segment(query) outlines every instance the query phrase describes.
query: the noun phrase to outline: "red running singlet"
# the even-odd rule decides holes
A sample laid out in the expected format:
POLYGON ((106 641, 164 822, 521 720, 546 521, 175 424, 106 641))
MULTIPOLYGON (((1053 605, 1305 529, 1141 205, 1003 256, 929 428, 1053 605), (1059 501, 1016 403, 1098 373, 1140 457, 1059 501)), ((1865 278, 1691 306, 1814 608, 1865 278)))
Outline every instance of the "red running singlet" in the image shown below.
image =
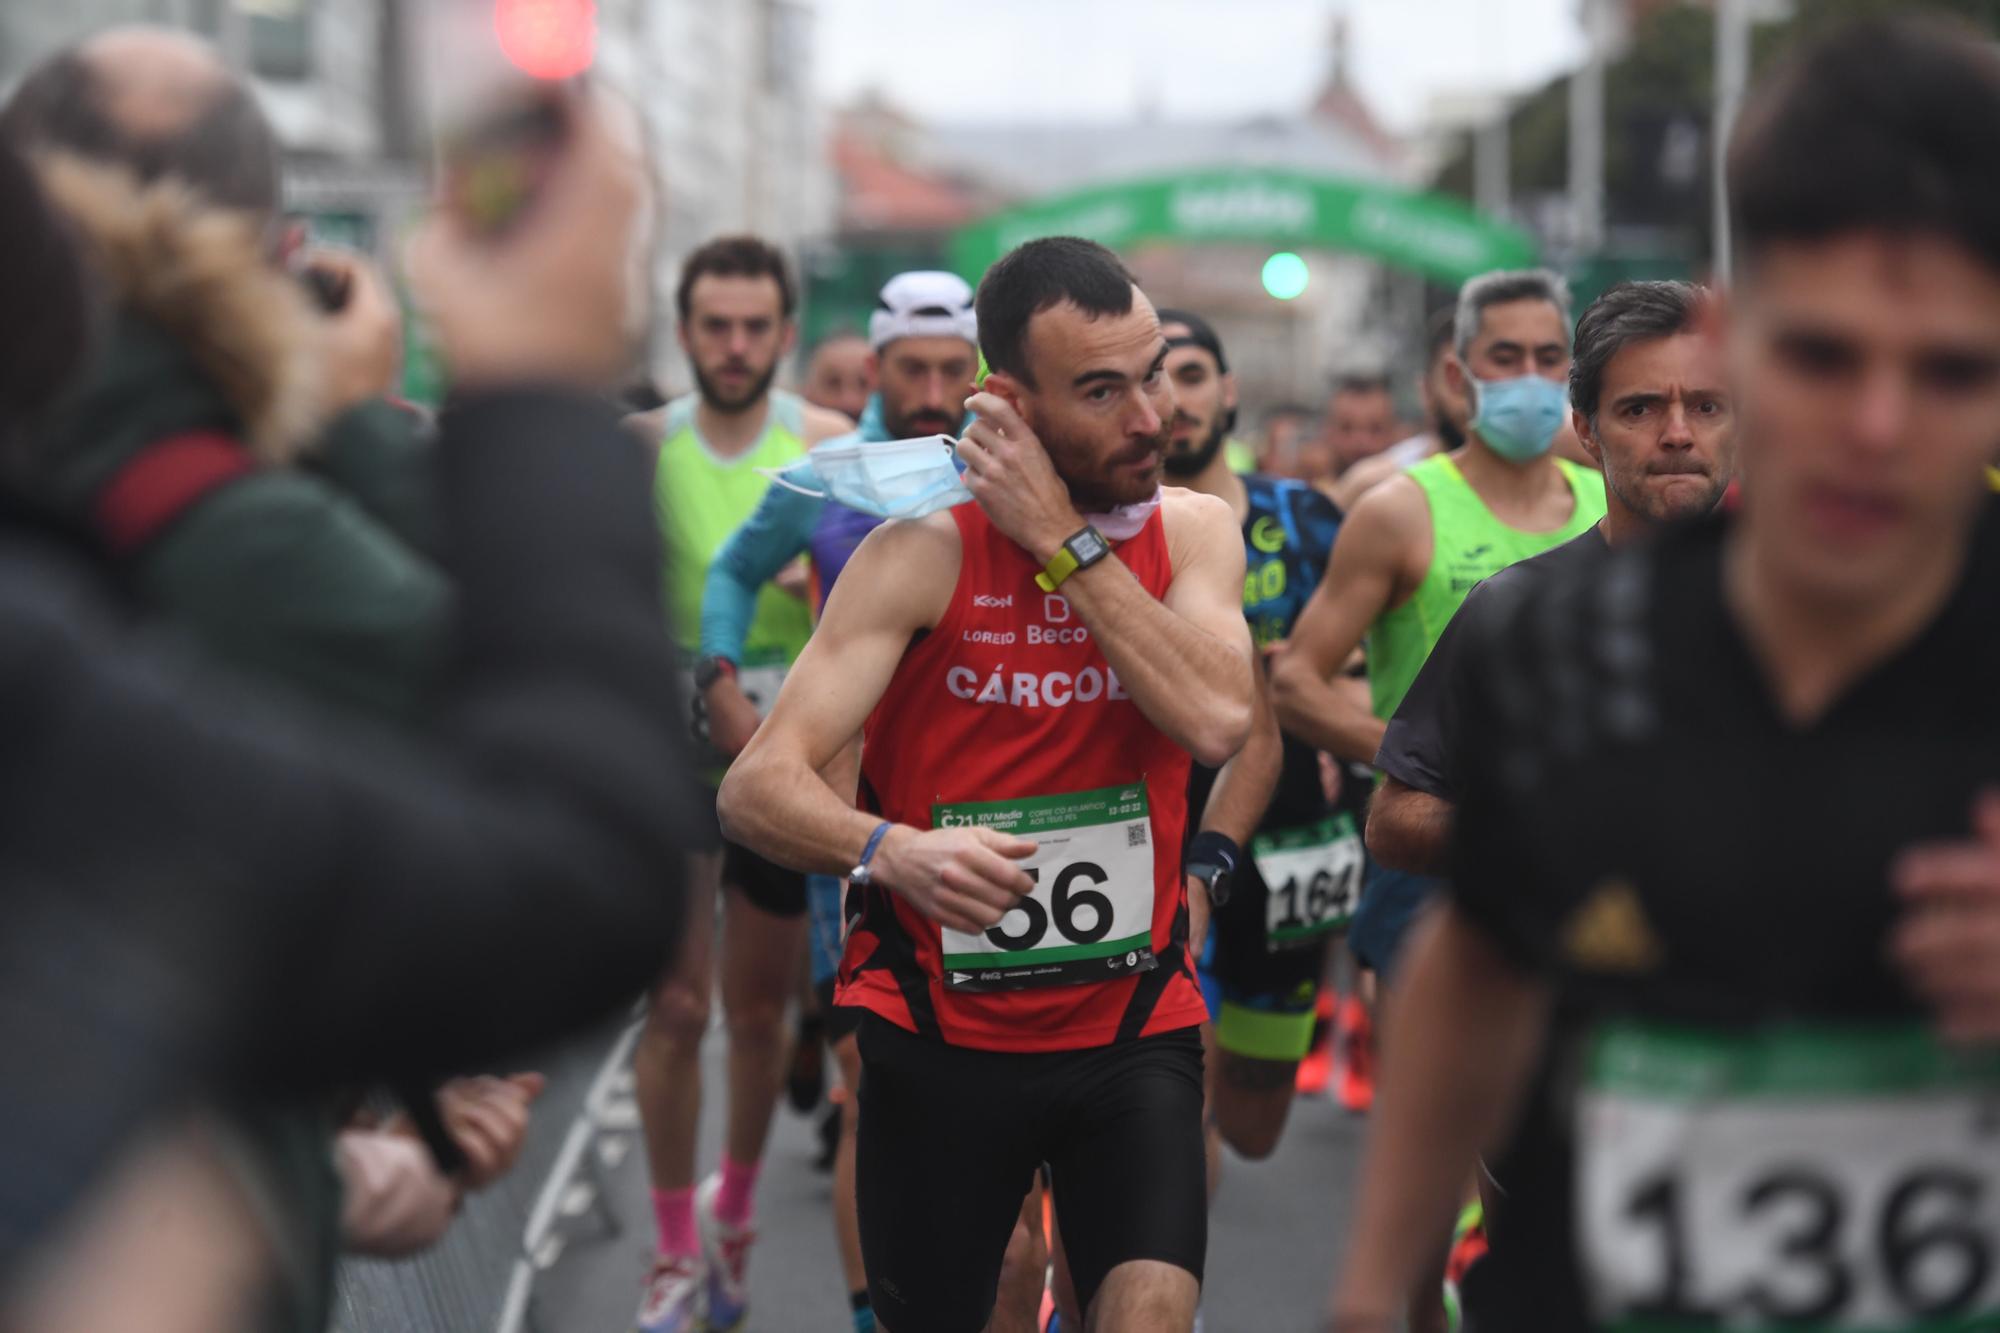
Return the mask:
MULTIPOLYGON (((1040 849, 1026 864, 1037 883, 1035 894, 978 937, 945 930, 885 887, 864 888, 842 960, 838 1002, 864 1007, 908 1030, 971 1048, 1029 1052, 1086 1048, 1196 1025, 1207 1016, 1185 943, 1188 925, 1181 861, 1190 756, 1144 717, 1065 598, 1037 587, 1038 565, 972 502, 953 508, 964 551, 952 600, 937 626, 911 643, 864 731, 862 807, 914 828, 983 824, 1036 841, 1040 849)), ((1173 575, 1160 510, 1136 536, 1116 546, 1116 554, 1152 596, 1164 597, 1173 575)))

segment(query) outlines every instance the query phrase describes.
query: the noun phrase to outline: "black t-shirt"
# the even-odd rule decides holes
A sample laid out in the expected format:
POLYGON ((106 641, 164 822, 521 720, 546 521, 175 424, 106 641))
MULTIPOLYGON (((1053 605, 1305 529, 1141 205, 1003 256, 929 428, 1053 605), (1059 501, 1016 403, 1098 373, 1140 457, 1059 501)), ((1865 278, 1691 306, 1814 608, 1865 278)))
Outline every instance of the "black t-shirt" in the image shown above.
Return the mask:
POLYGON ((1376 759, 1376 768, 1410 787, 1445 800, 1455 800, 1458 786, 1453 766, 1466 700, 1478 662, 1463 651, 1463 644, 1492 636, 1529 592, 1569 570, 1594 564, 1609 550, 1599 526, 1595 525, 1573 540, 1495 573, 1474 587, 1439 637, 1427 660, 1388 723, 1376 759))
POLYGON ((1885 951, 1900 910, 1888 884, 1891 860, 1914 843, 1967 838, 1974 794, 2000 780, 1999 524, 1988 510, 1960 586, 1930 627, 1805 727, 1786 721, 1722 597, 1723 519, 1709 520, 1637 548, 1613 551, 1533 590, 1501 629, 1469 641, 1452 888, 1456 908, 1520 967, 1552 982, 1557 1000, 1548 1046, 1515 1137, 1498 1166, 1512 1193, 1491 1219, 1500 1263, 1481 1328, 1536 1330, 1778 1326, 1913 1328, 1924 1309, 1967 1318, 1949 1328, 2000 1327, 2000 1059, 1945 1053, 1885 951))

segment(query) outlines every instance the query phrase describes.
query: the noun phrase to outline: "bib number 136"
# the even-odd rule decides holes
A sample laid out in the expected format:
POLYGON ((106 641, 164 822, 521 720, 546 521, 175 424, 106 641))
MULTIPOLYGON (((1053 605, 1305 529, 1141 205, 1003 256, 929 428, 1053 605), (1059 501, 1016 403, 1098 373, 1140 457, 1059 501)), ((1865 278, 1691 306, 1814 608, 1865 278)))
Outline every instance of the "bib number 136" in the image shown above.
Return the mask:
POLYGON ((933 808, 934 827, 987 827, 1035 841, 1039 848, 1022 866, 1036 887, 992 928, 976 935, 940 928, 945 986, 955 990, 1001 990, 1105 980, 1156 966, 1151 947, 1155 863, 1146 788, 1141 784, 1012 801, 938 805, 933 808))
MULTIPOLYGON (((1918 1036, 1841 1041, 1818 1034, 1788 1049, 1740 1037, 1705 1048, 1685 1034, 1613 1034, 1613 1062, 1621 1062, 1637 1086, 1586 1094, 1578 1121, 1579 1220, 1590 1284, 1607 1325, 1639 1329, 1665 1320, 1677 1327, 1954 1330, 2000 1326, 2000 1087, 1967 1076, 1918 1036)), ((1606 1072, 1606 1047, 1601 1038, 1592 1066, 1606 1072)))

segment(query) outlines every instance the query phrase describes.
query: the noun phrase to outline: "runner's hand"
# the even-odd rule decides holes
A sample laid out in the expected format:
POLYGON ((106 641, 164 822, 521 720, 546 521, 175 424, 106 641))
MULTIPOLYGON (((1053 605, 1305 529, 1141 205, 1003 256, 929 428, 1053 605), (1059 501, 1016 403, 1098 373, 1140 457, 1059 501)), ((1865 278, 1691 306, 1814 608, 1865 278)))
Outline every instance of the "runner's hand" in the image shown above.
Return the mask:
POLYGON ((1960 842, 1923 845, 1907 850, 1892 867, 1892 881, 1907 909, 1892 939, 1893 955, 1911 986, 1934 1006, 1943 1034, 1952 1041, 2000 1042, 2000 791, 1988 789, 1974 802, 1972 839, 1960 842))
POLYGON ((770 580, 772 586, 802 602, 810 600, 812 585, 812 573, 806 561, 798 560, 789 564, 770 580))
POLYGON ((998 529, 1044 564, 1085 525, 1042 444, 1012 405, 993 392, 979 392, 967 400, 965 406, 977 418, 964 431, 957 454, 966 465, 965 485, 998 529))
POLYGON ((735 678, 725 674, 712 681, 705 692, 709 740, 716 750, 727 757, 734 758, 747 746, 761 719, 756 709, 735 678))
POLYGON ((1032 880, 1015 862, 1035 853, 1037 843, 985 828, 950 828, 922 831, 899 826, 890 830, 874 858, 874 879, 900 894, 927 917, 951 929, 974 935, 998 923, 1008 910, 1035 888, 1032 880))

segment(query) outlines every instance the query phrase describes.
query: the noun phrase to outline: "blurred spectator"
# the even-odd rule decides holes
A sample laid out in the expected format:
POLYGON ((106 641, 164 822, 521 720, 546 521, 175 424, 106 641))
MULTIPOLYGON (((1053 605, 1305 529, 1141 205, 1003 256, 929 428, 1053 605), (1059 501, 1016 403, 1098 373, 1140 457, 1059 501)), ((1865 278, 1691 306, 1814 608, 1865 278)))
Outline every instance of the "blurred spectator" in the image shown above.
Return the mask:
MULTIPOLYGON (((424 548, 432 532, 424 478, 428 463, 410 421, 382 402, 399 366, 399 313, 382 280, 356 256, 321 252, 302 256, 298 272, 281 267, 270 240, 279 234, 275 137, 250 93, 201 41, 166 29, 115 28, 32 69, 0 117, 6 135, 35 153, 44 186, 78 231, 110 311, 105 346, 37 434, 26 456, 25 485, 89 532, 127 572, 143 603, 185 627, 215 653, 337 702, 411 720, 437 679, 448 643, 449 584, 424 548), (328 465, 309 472, 301 460, 323 447, 328 465)), ((247 1158, 287 1215, 305 1222, 293 1248, 306 1252, 269 1323, 309 1330, 327 1323, 344 1184, 363 1191, 348 1203, 367 1214, 385 1205, 366 1196, 375 1179, 342 1172, 364 1157, 325 1151, 336 1126, 326 1103, 281 1106, 258 1102, 235 1107, 252 1143, 247 1158)))
POLYGON ((1395 405, 1386 377, 1373 373, 1348 373, 1338 379, 1329 402, 1325 428, 1336 476, 1343 473, 1358 463, 1381 453, 1394 441, 1397 424, 1395 405))
POLYGON ((1298 479, 1299 452, 1302 441, 1317 434, 1320 428, 1318 420, 1312 409, 1301 404, 1283 403, 1268 410, 1262 418, 1256 456, 1257 470, 1268 475, 1298 479))
MULTIPOLYGON (((394 369, 394 313, 378 283, 359 263, 329 258, 321 266, 342 297, 339 316, 315 327, 300 286, 267 262, 258 243, 269 234, 272 176, 256 169, 256 152, 269 146, 254 107, 198 44, 171 34, 125 29, 55 59, 31 75, 0 121, 8 136, 37 150, 44 181, 77 226, 107 303, 104 343, 81 375, 42 373, 30 385, 71 381, 53 415, 24 427, 22 415, 43 405, 20 392, 10 355, 4 382, 21 483, 54 502, 57 513, 88 533, 130 569, 144 600, 169 611, 237 660, 274 671, 331 697, 405 715, 443 675, 445 578, 411 539, 419 528, 436 531, 418 486, 402 479, 384 488, 374 512, 324 478, 283 466, 312 425, 302 386, 322 377, 338 406, 380 390, 394 369), (124 152, 123 170, 84 160, 89 154, 124 152), (206 188, 192 188, 174 173, 210 169, 206 188)), ((564 848, 609 878, 587 892, 635 932, 621 952, 645 959, 641 973, 657 967, 671 920, 655 910, 662 886, 677 884, 653 859, 675 807, 656 801, 674 775, 660 683, 671 674, 631 673, 635 653, 650 656, 666 646, 657 620, 657 561, 644 504, 636 507, 645 539, 633 542, 634 528, 601 515, 552 514, 565 543, 582 541, 575 552, 541 552, 538 565, 483 552, 487 569, 513 567, 516 620, 535 583, 596 564, 611 603, 642 583, 643 597, 626 597, 625 611, 641 610, 644 631, 596 606, 572 641, 596 640, 605 665, 591 673, 567 652, 540 650, 534 669, 516 661, 513 687, 561 685, 571 696, 594 676, 598 695, 615 696, 606 669, 619 669, 624 702, 647 709, 647 721, 625 723, 657 734, 581 756, 570 749, 601 723, 608 698, 573 698, 575 739, 511 737, 511 749, 542 750, 540 781, 567 776, 596 793, 588 803, 628 827, 610 863, 601 822, 596 831, 600 845, 564 848), (621 862, 633 852, 645 863, 644 915, 619 899, 637 886, 621 862), (635 780, 656 799, 628 805, 631 798, 608 792, 635 780), (578 526, 602 531, 594 541, 577 538, 578 526), (622 771, 616 783, 604 783, 607 771, 622 771)), ((286 907, 287 891, 313 886, 342 864, 330 856, 320 864, 333 824, 318 833, 296 827, 297 843, 283 849, 259 844, 243 864, 256 863, 272 900, 246 918, 301 943, 308 927, 351 971, 321 976, 318 991, 240 1017, 311 1016, 319 1006, 351 998, 369 969, 399 962, 408 970, 369 977, 373 996, 426 997, 409 1020, 381 1021, 334 1040, 326 1065, 278 1060, 258 1072, 288 1071, 287 1084, 324 1083, 361 1071, 448 1068, 465 1054, 464 1043, 430 1046, 419 1038, 451 1033, 467 1016, 430 997, 433 984, 456 1000, 471 992, 451 989, 455 951, 477 941, 502 947, 477 961, 478 977, 529 938, 511 939, 539 913, 532 900, 512 920, 486 922, 481 911, 451 915, 448 941, 420 927, 391 945, 371 940, 365 954, 341 930, 326 904, 286 907), (364 1032, 381 1049, 362 1054, 354 1038, 364 1032), (404 951, 422 940, 439 952, 404 951)), ((427 254, 441 296, 437 316, 461 377, 476 383, 530 377, 549 382, 608 382, 605 366, 624 363, 620 331, 629 326, 621 272, 606 291, 589 258, 544 238, 538 248, 511 239, 505 264, 433 228, 427 254)), ((153 1023, 171 1029, 132 1073, 133 1096, 105 1101, 101 1117, 76 1129, 77 1153, 9 1178, 35 1208, 9 1207, 7 1255, 34 1236, 102 1151, 129 1127, 129 1115, 159 1087, 147 1085, 190 1078, 200 1071, 170 1058, 186 1044, 173 1040, 175 1022, 196 1016, 168 1004, 148 1013, 153 1023)), ((628 237, 636 198, 630 154, 580 117, 568 220, 602 244, 605 237, 628 237)), ((468 1153, 467 1185, 517 1154, 531 1081, 489 1086, 445 1115, 445 1132, 468 1153)), ((535 429, 585 445, 579 473, 548 489, 546 462, 520 468, 523 477, 541 473, 543 488, 602 506, 608 489, 592 483, 590 450, 604 453, 605 439, 573 406, 530 399, 510 405, 507 423, 467 408, 477 430, 497 439, 535 429)), ((473 848, 454 846, 473 829, 467 811, 448 813, 451 783, 415 795, 413 813, 428 803, 438 852, 419 865, 376 867, 423 903, 424 889, 445 901, 475 886, 457 877, 435 881, 473 848)), ((106 943, 139 941, 168 957, 180 946, 210 963, 228 956, 221 927, 229 921, 195 912, 156 937, 123 921, 97 921, 106 943)), ((547 1034, 607 1000, 598 977, 565 994, 545 994, 523 1023, 484 1036, 480 1050, 547 1034)), ((515 810, 512 831, 492 844, 533 836, 537 826, 550 847, 511 854, 516 893, 548 884, 547 852, 567 837, 576 843, 573 809, 554 821, 515 810)), ((280 1141, 295 1150, 281 1174, 297 1188, 308 1175, 325 1176, 326 1136, 295 1113, 259 1136, 267 1152, 280 1141)), ((257 883, 219 872, 226 838, 196 854, 145 862, 156 885, 170 884, 197 867, 218 891, 257 883)), ((388 434, 344 460, 352 468, 384 463, 427 481, 428 459, 388 434)), ((309 1327, 324 1316, 306 1304, 306 1289, 323 1286, 331 1265, 317 1260, 291 1264, 293 1302, 283 1322, 309 1327)), ((17 641, 88 637, 66 624, 83 592, 56 579, 47 590, 52 606, 24 608, 44 614, 49 632, 17 641)), ((324 1232, 324 1207, 310 1192, 281 1200, 279 1220, 324 1232)), ((122 773, 129 788, 173 755, 171 744, 151 755, 141 744, 123 760, 101 765, 122 773)), ((495 636, 490 612, 459 647, 469 657, 482 645, 504 661, 513 628, 495 636)), ((92 309, 73 282, 51 326, 88 328, 92 309)), ((17 260, 61 247, 61 228, 43 213, 17 260)), ((633 495, 644 495, 642 463, 628 446, 611 445, 633 495)), ((450 529, 463 546, 491 524, 476 506, 450 529)), ((513 519, 515 544, 553 535, 548 521, 513 519)), ((17 977, 30 991, 40 970, 31 951, 34 929, 15 939, 29 965, 17 977)), ((507 870, 482 869, 499 880, 477 886, 493 908, 505 901, 507 870)), ((530 799, 538 784, 517 773, 510 779, 514 800, 530 799)), ((199 997, 202 968, 168 978, 199 997)), ((43 904, 24 891, 15 904, 29 925, 43 904)), ((27 1096, 14 1108, 26 1121, 51 1108, 27 1096)), ((144 839, 106 845, 121 856, 142 857, 144 839)), ((340 1017, 388 1019, 371 1000, 340 1017)), ((517 994, 561 973, 508 981, 517 994)), ((585 900, 572 900, 566 909, 586 924, 593 918, 585 900)), ((97 866, 112 881, 135 872, 123 863, 97 866)), ((505 447, 483 451, 481 466, 505 464, 505 447)), ((521 722, 486 726, 502 744, 521 722)), ((77 1093, 57 1069, 50 1095, 77 1093)), ((37 831, 78 833, 72 816, 37 831)), ((295 826, 313 815, 312 802, 286 813, 295 826)), ((385 856, 411 852, 392 838, 379 848, 385 856)), ((69 1070, 90 1079, 113 1079, 108 1069, 69 1070)), ((563 588, 561 601, 574 602, 586 579, 563 588)), ((533 940, 537 952, 552 939, 546 921, 533 940)), ((263 979, 300 983, 304 975, 276 972, 263 979)), ((85 693, 98 683, 84 674, 70 682, 85 693)), ((36 265, 37 276, 65 272, 58 264, 36 265)), ((377 777, 373 787, 385 794, 399 784, 377 777)), ((224 982, 244 967, 219 969, 214 980, 224 982)), ((28 746, 19 757, 26 764, 43 752, 28 746)), ((144 728, 122 738, 128 746, 144 739, 144 728)), ((15 1148, 28 1149, 39 1141, 26 1134, 15 1148)), ((92 997, 117 1011, 116 997, 92 997)), ((591 959, 593 970, 605 964, 601 950, 591 959)))
POLYGON ((425 755, 281 714, 238 685, 222 692, 117 639, 88 580, 11 521, 0 532, 0 695, 9 711, 6 929, 0 929, 0 1008, 11 1014, 0 1069, 7 1087, 1 1275, 169 1090, 223 1079, 297 1088, 448 1065, 545 1038, 627 995, 658 968, 678 917, 679 815, 687 810, 667 638, 658 616, 658 556, 642 458, 589 399, 501 389, 511 378, 601 388, 622 362, 622 284, 600 238, 625 234, 634 201, 631 158, 580 116, 570 166, 551 181, 541 223, 491 255, 437 221, 423 239, 436 326, 464 385, 488 387, 445 415, 440 490, 465 612, 463 653, 436 719, 441 754, 425 755))
POLYGON ((823 337, 813 345, 808 355, 801 395, 808 403, 838 412, 852 421, 859 421, 875 388, 870 346, 867 338, 856 330, 838 330, 823 337))
POLYGON ((0 116, 0 134, 35 155, 45 187, 78 231, 110 313, 92 368, 55 408, 27 455, 25 487, 89 530, 129 569, 144 597, 240 665, 274 672, 327 698, 409 718, 444 661, 450 590, 425 550, 436 538, 424 498, 429 473, 412 418, 381 401, 396 371, 399 316, 383 282, 355 256, 312 255, 322 289, 341 293, 340 308, 323 314, 272 253, 278 185, 274 140, 253 98, 205 45, 179 32, 129 27, 110 31, 31 69, 0 116))
POLYGON ((1454 451, 1463 445, 1471 408, 1465 393, 1454 385, 1445 369, 1453 354, 1455 309, 1448 307, 1433 312, 1427 323, 1426 366, 1418 387, 1427 426, 1424 432, 1395 443, 1373 458, 1365 459, 1344 472, 1329 493, 1343 511, 1349 510, 1372 486, 1435 453, 1454 451))

